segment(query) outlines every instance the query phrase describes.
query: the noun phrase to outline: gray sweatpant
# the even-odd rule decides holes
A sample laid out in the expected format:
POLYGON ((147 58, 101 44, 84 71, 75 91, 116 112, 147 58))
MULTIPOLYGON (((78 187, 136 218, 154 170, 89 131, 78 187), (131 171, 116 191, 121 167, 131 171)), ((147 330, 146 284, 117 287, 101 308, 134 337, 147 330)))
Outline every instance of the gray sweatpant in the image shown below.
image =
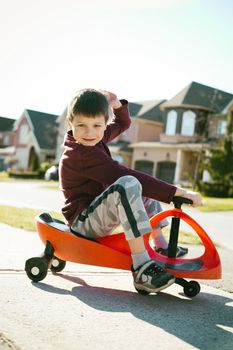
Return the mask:
MULTIPOLYGON (((126 240, 130 240, 144 235, 152 230, 149 218, 162 210, 161 206, 159 202, 149 198, 142 197, 142 187, 139 181, 134 176, 123 176, 111 185, 102 193, 93 200, 87 209, 78 215, 71 226, 72 230, 90 238, 106 236, 110 234, 117 227, 121 224, 125 234, 126 240)), ((163 227, 169 224, 166 219, 159 222, 158 227, 163 227)))

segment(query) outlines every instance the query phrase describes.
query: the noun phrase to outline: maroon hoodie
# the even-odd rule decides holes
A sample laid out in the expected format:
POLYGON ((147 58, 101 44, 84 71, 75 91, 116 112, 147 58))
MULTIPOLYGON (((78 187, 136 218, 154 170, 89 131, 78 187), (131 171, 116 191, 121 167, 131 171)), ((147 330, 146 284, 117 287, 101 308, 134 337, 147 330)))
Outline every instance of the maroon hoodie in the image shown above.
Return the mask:
POLYGON ((71 130, 67 132, 64 143, 65 148, 59 164, 59 172, 60 186, 65 198, 64 206, 62 212, 67 221, 71 225, 76 216, 89 206, 93 199, 100 194, 110 185, 122 176, 129 175, 135 176, 139 180, 142 185, 142 192, 143 196, 155 199, 166 203, 170 203, 176 191, 176 187, 163 181, 146 174, 142 172, 130 169, 120 164, 111 158, 110 152, 106 144, 110 142, 117 136, 129 128, 131 122, 128 108, 128 104, 126 100, 121 100, 122 104, 120 108, 114 110, 115 117, 114 122, 108 125, 105 131, 103 139, 99 143, 94 146, 85 146, 75 141, 71 130))

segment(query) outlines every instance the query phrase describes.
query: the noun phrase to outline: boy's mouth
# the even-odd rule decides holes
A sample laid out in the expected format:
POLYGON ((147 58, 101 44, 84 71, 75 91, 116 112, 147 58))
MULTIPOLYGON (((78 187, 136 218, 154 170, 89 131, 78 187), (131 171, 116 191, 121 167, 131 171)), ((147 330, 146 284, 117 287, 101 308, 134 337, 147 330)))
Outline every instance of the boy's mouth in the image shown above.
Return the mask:
POLYGON ((95 138, 90 139, 84 138, 83 139, 83 140, 88 142, 93 141, 95 141, 95 138))

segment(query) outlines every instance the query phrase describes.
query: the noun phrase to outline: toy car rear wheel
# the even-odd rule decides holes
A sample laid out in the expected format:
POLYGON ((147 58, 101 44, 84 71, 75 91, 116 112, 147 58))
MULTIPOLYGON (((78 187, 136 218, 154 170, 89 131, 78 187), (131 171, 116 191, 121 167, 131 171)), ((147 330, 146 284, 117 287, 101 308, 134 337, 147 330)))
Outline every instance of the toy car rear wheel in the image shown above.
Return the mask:
POLYGON ((52 272, 58 272, 62 271, 65 267, 66 265, 66 261, 60 259, 55 256, 54 256, 52 260, 50 268, 52 272))
POLYGON ((34 257, 27 260, 25 266, 25 270, 29 279, 30 279, 34 282, 38 282, 42 280, 46 277, 48 269, 48 260, 43 257, 34 257))
POLYGON ((144 295, 145 296, 150 294, 151 293, 145 290, 142 290, 135 288, 137 292, 141 295, 144 295))
POLYGON ((200 291, 200 284, 198 282, 194 281, 189 281, 184 287, 184 294, 189 297, 195 297, 200 291))

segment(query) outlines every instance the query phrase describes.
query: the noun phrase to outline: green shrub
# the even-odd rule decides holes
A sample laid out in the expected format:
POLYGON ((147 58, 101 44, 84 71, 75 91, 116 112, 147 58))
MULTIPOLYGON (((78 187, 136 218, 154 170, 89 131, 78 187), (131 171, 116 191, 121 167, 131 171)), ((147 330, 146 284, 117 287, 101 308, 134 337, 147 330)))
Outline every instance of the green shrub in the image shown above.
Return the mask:
POLYGON ((218 183, 220 182, 208 183, 200 182, 198 185, 198 187, 199 191, 203 193, 205 196, 212 197, 224 197, 228 198, 232 196, 232 194, 229 190, 228 184, 222 183, 224 182, 218 183))
POLYGON ((42 162, 40 165, 40 170, 44 172, 45 172, 51 167, 51 163, 47 162, 42 162))
POLYGON ((40 172, 36 171, 15 171, 13 170, 8 172, 9 177, 13 178, 24 179, 36 179, 41 178, 40 172))

